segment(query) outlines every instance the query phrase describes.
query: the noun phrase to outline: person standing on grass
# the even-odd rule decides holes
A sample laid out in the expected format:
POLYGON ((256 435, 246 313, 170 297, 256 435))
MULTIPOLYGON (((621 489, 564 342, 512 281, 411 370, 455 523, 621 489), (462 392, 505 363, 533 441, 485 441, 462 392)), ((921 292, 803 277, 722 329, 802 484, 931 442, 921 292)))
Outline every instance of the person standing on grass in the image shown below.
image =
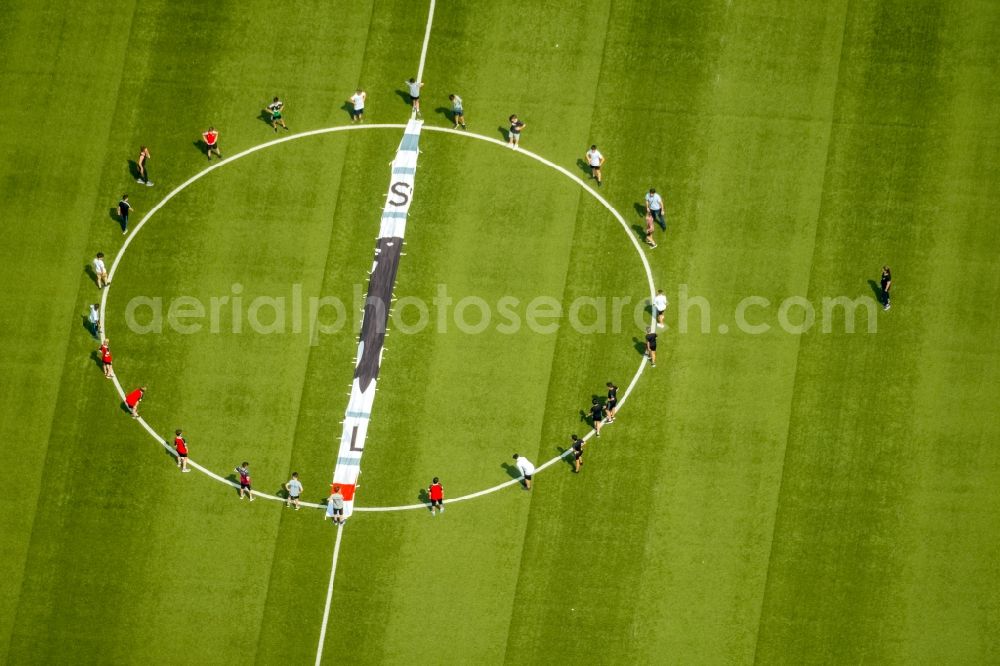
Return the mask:
POLYGON ((132 207, 128 200, 128 194, 126 193, 122 195, 122 196, 117 206, 117 210, 122 228, 122 234, 124 235, 128 233, 128 223, 129 215, 132 210, 132 207))
POLYGON ((358 88, 353 96, 351 96, 348 101, 353 105, 351 112, 352 123, 359 122, 363 122, 364 111, 367 93, 360 88, 358 88))
POLYGON ((139 403, 143 400, 147 388, 143 386, 133 390, 133 391, 126 395, 125 400, 126 405, 133 418, 139 419, 138 408, 139 403))
POLYGON ((654 218, 651 212, 647 212, 645 215, 645 242, 653 248, 657 248, 657 245, 653 239, 654 229, 654 218))
POLYGON ((210 126, 206 131, 202 133, 202 136, 206 146, 206 154, 209 162, 211 158, 213 151, 221 160, 222 157, 219 146, 219 133, 215 128, 210 126))
POLYGON ((449 99, 452 104, 452 117, 455 129, 457 129, 460 125, 462 129, 466 129, 466 123, 464 115, 463 102, 461 97, 456 94, 450 94, 449 99))
POLYGON ((524 480, 524 490, 531 490, 532 478, 535 472, 535 466, 527 459, 516 453, 512 455, 516 466, 523 476, 524 480))
POLYGON ((668 304, 668 300, 662 289, 657 291, 656 295, 653 299, 653 305, 656 317, 657 327, 660 328, 664 328, 664 317, 668 304))
POLYGON ((443 504, 444 494, 443 488, 438 477, 434 477, 431 484, 428 488, 428 495, 430 499, 430 509, 432 518, 435 514, 436 509, 442 513, 444 512, 444 508, 443 504))
POLYGON ((184 437, 181 429, 175 430, 174 446, 177 456, 177 465, 180 470, 185 473, 190 472, 188 465, 188 448, 186 438, 184 437))
POLYGON ((656 358, 657 336, 654 327, 648 327, 646 337, 645 335, 646 350, 646 354, 649 358, 652 367, 656 367, 656 358))
POLYGON ((663 210, 664 206, 662 198, 656 191, 655 188, 650 188, 649 192, 645 195, 646 214, 652 214, 655 220, 660 224, 664 231, 666 230, 665 218, 663 210))
POLYGON ((332 492, 328 499, 326 512, 324 520, 328 518, 332 519, 334 524, 341 525, 344 523, 343 513, 344 507, 344 499, 340 485, 336 484, 332 486, 332 492))
POLYGON ((587 164, 590 166, 592 177, 597 180, 598 186, 602 186, 602 167, 605 161, 604 157, 598 149, 596 145, 592 145, 586 155, 587 164))
POLYGON ((585 442, 575 434, 571 434, 571 439, 572 443, 571 448, 573 455, 574 473, 579 473, 581 468, 585 442))
POLYGON ((92 265, 95 275, 96 283, 99 289, 104 287, 111 283, 108 277, 108 273, 104 259, 105 256, 103 252, 98 252, 93 260, 92 265))
POLYGON ((508 144, 512 149, 517 149, 521 133, 526 126, 524 122, 520 121, 517 115, 514 114, 509 117, 508 144))
POLYGON ((150 153, 147 147, 143 145, 140 147, 140 151, 136 161, 139 176, 135 182, 142 183, 151 188, 154 184, 149 180, 148 167, 148 162, 150 158, 150 153))
POLYGON ((284 484, 284 487, 288 495, 286 499, 285 506, 294 505, 296 511, 300 509, 300 497, 303 491, 303 486, 299 480, 297 472, 293 472, 289 481, 284 484))
POLYGON ((420 91, 424 84, 423 82, 417 82, 414 78, 410 78, 404 83, 407 86, 413 112, 417 116, 421 116, 420 107, 420 91))
POLYGON ((91 332, 95 339, 100 340, 100 306, 97 302, 89 306, 89 311, 87 317, 88 322, 91 332))
POLYGON ((884 265, 882 271, 880 282, 883 298, 883 309, 887 311, 891 308, 890 299, 890 290, 892 281, 890 268, 886 265, 884 265))
POLYGON ((250 502, 254 501, 252 489, 252 482, 249 470, 249 462, 245 461, 241 465, 236 467, 234 471, 236 472, 239 478, 239 497, 242 501, 245 495, 249 497, 250 502))
POLYGON ((615 415, 618 401, 617 396, 618 387, 614 383, 610 381, 606 383, 607 393, 607 399, 604 408, 605 417, 608 423, 613 423, 615 419, 615 415))
POLYGON ((114 377, 112 365, 112 355, 109 346, 109 340, 105 339, 99 349, 104 375, 106 378, 110 378, 114 377))
POLYGON ((595 430, 595 436, 599 438, 604 415, 604 408, 599 399, 597 398, 593 398, 590 410, 590 414, 594 430, 595 430))
POLYGON ((267 106, 266 111, 270 114, 272 127, 277 134, 279 123, 286 131, 288 129, 283 118, 283 111, 284 103, 276 96, 275 96, 272 103, 267 106))

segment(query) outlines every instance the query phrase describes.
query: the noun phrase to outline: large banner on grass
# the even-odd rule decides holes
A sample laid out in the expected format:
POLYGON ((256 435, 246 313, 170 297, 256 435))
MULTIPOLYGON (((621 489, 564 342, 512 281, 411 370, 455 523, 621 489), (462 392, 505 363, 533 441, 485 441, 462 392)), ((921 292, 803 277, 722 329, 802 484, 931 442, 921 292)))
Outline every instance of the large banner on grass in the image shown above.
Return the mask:
POLYGON ((381 363, 393 292, 404 237, 408 211, 412 202, 418 153, 418 144, 422 121, 410 120, 391 166, 391 178, 381 219, 365 304, 350 398, 346 411, 333 478, 333 485, 339 485, 345 500, 345 517, 352 513, 368 425, 370 421, 376 390, 376 384, 381 363))

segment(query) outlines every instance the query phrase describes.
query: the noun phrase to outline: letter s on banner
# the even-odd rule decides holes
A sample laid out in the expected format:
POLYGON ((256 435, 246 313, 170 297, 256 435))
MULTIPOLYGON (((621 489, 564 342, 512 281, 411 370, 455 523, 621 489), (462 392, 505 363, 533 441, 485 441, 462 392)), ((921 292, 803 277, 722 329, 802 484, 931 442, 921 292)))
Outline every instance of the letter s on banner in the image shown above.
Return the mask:
POLYGON ((407 183, 399 181, 392 184, 390 188, 391 193, 400 197, 400 200, 390 199, 388 203, 397 207, 406 205, 410 199, 410 187, 407 183))

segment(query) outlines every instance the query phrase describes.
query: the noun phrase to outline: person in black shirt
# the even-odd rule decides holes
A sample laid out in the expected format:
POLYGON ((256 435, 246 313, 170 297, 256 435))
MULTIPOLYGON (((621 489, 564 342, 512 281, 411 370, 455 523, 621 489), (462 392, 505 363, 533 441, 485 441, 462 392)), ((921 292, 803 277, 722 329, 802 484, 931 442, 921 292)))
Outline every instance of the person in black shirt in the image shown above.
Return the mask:
POLYGON ((131 204, 128 201, 128 194, 123 194, 121 199, 118 204, 117 209, 122 228, 122 234, 124 235, 128 233, 128 218, 132 208, 131 204))
POLYGON ((647 330, 647 335, 645 336, 646 344, 646 355, 649 357, 652 368, 656 366, 656 357, 657 335, 653 327, 649 327, 647 330))
POLYGON ((573 453, 574 473, 579 473, 582 463, 583 451, 585 442, 575 434, 571 434, 571 438, 572 442, 571 449, 573 453))
POLYGON ((883 266, 880 282, 880 284, 883 294, 883 309, 886 310, 890 309, 890 290, 892 281, 890 268, 887 265, 883 266))
POLYGON ((594 397, 590 411, 596 438, 600 436, 600 431, 603 419, 604 408, 599 399, 594 397))
POLYGON ((615 414, 617 407, 617 395, 618 387, 612 382, 607 382, 606 386, 608 390, 607 395, 607 400, 604 407, 605 418, 607 423, 613 423, 615 419, 615 414))
POLYGON ((519 144, 519 137, 526 124, 519 120, 516 114, 509 117, 510 126, 508 133, 508 145, 515 150, 519 144))

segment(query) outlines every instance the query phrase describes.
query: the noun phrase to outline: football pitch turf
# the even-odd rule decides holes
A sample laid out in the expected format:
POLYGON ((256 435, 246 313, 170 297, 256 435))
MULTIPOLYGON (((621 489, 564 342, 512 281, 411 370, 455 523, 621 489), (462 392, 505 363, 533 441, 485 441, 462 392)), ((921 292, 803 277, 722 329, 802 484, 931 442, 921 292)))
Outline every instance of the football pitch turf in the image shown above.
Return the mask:
POLYGON ((435 7, 423 71, 421 152, 357 498, 359 510, 339 533, 316 507, 295 511, 262 497, 250 505, 216 478, 179 472, 170 453, 125 412, 115 386, 103 377, 85 313, 101 297, 88 266, 98 250, 118 261, 104 319, 122 388, 150 387, 140 414, 159 437, 183 427, 198 465, 230 481, 238 463, 250 460, 255 490, 272 496, 298 470, 308 503, 323 503, 337 457, 357 348, 360 313, 393 158, 410 112, 403 80, 416 75, 429 15, 426 1, 42 3, 15 0, 0 7, 0 82, 5 95, 0 243, 7 268, 0 432, 6 448, 0 535, 0 663, 889 663, 1000 663, 1000 347, 994 307, 999 306, 1000 4, 986 0, 786 2, 609 0, 578 3, 440 1, 435 7), (624 390, 643 366, 617 421, 588 442, 581 474, 562 459, 537 474, 530 492, 519 489, 512 454, 549 462, 590 429, 585 410, 610 379, 624 390), (650 280, 670 298, 655 368, 642 363, 650 280), (643 195, 652 186, 664 195, 668 224, 655 249, 642 245, 643 195), (434 475, 453 499, 508 483, 432 517, 426 509, 371 511, 421 503, 434 475), (207 162, 198 138, 214 124, 225 159, 276 139, 289 139, 225 162, 207 162), (359 85, 368 92, 365 125, 302 137, 299 133, 351 125, 346 100, 359 85), (275 94, 285 100, 288 130, 274 131, 262 110, 275 94), (469 135, 451 131, 449 92, 464 97, 469 135), (113 208, 124 191, 134 206, 127 249, 113 208), (592 143, 608 158, 598 189, 582 157, 592 143), (520 152, 501 145, 512 112, 526 123, 520 152), (136 183, 131 162, 147 144, 153 188, 136 183), (893 268, 892 309, 877 306, 881 265, 893 268), (624 227, 574 176, 599 193, 625 219, 624 227), (177 190, 137 232, 140 219, 177 190))

